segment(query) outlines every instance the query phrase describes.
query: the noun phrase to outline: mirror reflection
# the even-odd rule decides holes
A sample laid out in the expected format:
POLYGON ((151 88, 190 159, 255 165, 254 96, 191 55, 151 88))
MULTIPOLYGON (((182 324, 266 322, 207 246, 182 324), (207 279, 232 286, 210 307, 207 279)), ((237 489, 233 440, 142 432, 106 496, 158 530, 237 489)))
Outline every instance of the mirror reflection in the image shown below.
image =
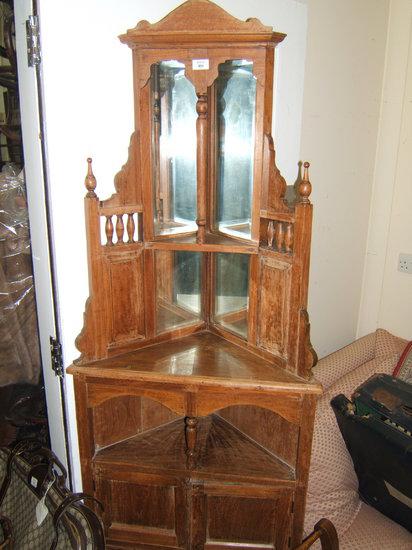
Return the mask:
POLYGON ((217 253, 215 256, 215 288, 214 321, 229 330, 246 339, 247 335, 248 295, 249 269, 249 255, 244 254, 224 253, 217 253))
POLYGON ((253 63, 246 60, 231 60, 219 65, 219 73, 216 82, 216 118, 217 130, 216 157, 217 181, 215 210, 216 214, 215 227, 221 232, 229 235, 247 238, 251 237, 251 212, 253 181, 255 126, 256 92, 256 79, 253 74, 253 63))
POLYGON ((158 333, 173 329, 177 327, 193 323, 201 319, 201 253, 194 252, 161 250, 155 252, 156 294, 156 305, 157 329, 158 333))
POLYGON ((196 127, 196 93, 192 84, 185 76, 185 66, 177 61, 171 60, 158 63, 152 66, 151 75, 152 133, 154 216, 155 235, 179 234, 196 231, 196 127))

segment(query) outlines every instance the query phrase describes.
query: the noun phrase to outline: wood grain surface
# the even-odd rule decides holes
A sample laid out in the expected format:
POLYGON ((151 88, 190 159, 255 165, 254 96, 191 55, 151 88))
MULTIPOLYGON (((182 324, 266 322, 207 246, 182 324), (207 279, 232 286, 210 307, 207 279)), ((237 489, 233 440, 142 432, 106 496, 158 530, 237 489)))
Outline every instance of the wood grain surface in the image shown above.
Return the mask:
MULTIPOLYGON (((275 46, 286 37, 253 18, 241 22, 208 0, 189 0, 156 23, 142 21, 119 38, 132 49, 135 115, 128 160, 115 177, 115 194, 103 201, 98 196, 98 182, 88 158, 86 179, 85 214, 90 292, 81 333, 75 341, 81 355, 67 371, 74 376, 83 488, 103 502, 108 548, 204 550, 257 549, 288 550, 301 542, 315 408, 322 387, 312 379, 311 370, 317 359, 311 344, 307 302, 312 216, 308 162, 296 187, 287 192, 287 184, 276 165, 274 144, 271 137, 275 46), (249 152, 251 181, 249 220, 231 220, 233 235, 219 229, 219 196, 225 177, 218 164, 225 153, 225 128, 231 122, 222 115, 226 103, 221 79, 231 77, 221 69, 243 59, 253 74, 253 144, 249 152), (177 163, 170 150, 184 143, 165 143, 165 126, 175 120, 168 112, 178 94, 175 79, 176 74, 194 94, 193 128, 187 130, 195 150, 196 212, 188 223, 172 214, 176 191, 183 182, 175 173, 177 163), (217 273, 218 260, 224 255, 248 255, 245 292, 234 283, 237 273, 217 273), (201 254, 199 273, 179 269, 179 256, 201 254), (216 300, 226 297, 242 306, 218 310, 216 300), (190 297, 197 296, 201 305, 196 311, 190 309, 190 297), (167 84, 163 66, 174 72, 167 84), (199 71, 198 60, 205 62, 199 71)), ((241 200, 234 180, 233 204, 241 200)), ((235 111, 240 118, 243 108, 238 97, 235 111)))

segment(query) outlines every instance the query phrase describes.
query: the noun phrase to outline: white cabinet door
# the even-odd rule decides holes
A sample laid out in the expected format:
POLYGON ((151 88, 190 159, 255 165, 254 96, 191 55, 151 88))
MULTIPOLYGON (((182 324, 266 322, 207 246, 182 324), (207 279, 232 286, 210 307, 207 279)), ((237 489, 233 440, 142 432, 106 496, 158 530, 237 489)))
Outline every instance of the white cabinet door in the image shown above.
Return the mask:
POLYGON ((52 283, 47 209, 46 208, 47 194, 45 190, 45 179, 46 167, 42 152, 41 129, 38 98, 39 94, 35 68, 27 66, 26 21, 33 12, 31 0, 20 0, 14 5, 15 13, 16 41, 21 115, 25 165, 25 172, 30 222, 31 241, 41 350, 49 426, 52 449, 67 467, 67 455, 63 404, 64 382, 57 377, 52 370, 50 348, 50 336, 56 337, 56 324, 52 283))

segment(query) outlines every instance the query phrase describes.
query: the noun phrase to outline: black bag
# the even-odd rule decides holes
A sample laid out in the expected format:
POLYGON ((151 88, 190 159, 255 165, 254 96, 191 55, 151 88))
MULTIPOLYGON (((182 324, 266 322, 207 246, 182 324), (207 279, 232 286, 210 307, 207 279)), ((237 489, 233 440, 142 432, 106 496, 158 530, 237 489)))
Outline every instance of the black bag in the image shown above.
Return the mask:
POLYGON ((341 432, 353 461, 359 484, 359 494, 364 501, 412 532, 412 385, 384 374, 379 374, 372 377, 356 390, 350 402, 342 393, 331 401, 341 432))
POLYGON ((80 501, 89 499, 96 500, 82 493, 73 494, 65 487, 66 479, 65 469, 52 452, 32 441, 22 441, 10 449, 0 449, 0 550, 11 550, 66 550, 70 549, 83 550, 103 550, 105 547, 102 523, 94 511, 80 501))

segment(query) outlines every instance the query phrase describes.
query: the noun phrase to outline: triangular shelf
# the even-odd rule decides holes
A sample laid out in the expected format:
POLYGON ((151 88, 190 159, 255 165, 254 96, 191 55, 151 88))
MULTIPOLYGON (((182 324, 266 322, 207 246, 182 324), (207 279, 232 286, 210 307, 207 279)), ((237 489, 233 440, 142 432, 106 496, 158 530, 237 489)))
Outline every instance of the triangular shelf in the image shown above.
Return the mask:
POLYGON ((99 451, 96 455, 94 461, 97 465, 104 467, 109 465, 124 466, 131 470, 156 473, 168 472, 181 477, 193 477, 197 479, 218 479, 229 482, 248 482, 290 486, 294 484, 294 470, 216 414, 199 420, 197 446, 197 463, 195 468, 188 470, 186 461, 184 420, 180 419, 138 435, 127 440, 99 451))

